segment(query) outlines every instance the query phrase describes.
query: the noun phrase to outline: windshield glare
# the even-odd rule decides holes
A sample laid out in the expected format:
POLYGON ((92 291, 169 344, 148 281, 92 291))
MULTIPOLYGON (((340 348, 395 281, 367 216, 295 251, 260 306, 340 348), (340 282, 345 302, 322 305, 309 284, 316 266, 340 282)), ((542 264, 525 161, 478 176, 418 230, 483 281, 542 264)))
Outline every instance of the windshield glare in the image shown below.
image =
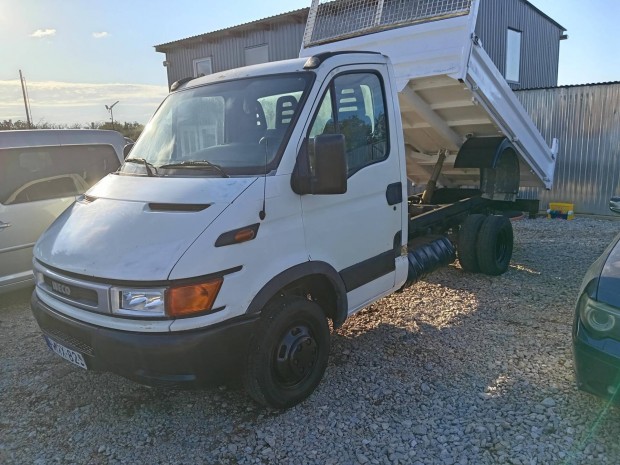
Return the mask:
POLYGON ((125 163, 119 173, 145 175, 147 170, 144 161, 154 167, 158 176, 220 176, 217 166, 228 175, 258 175, 275 169, 279 160, 278 155, 287 135, 287 131, 299 108, 312 77, 310 73, 297 73, 293 75, 276 75, 218 83, 190 89, 172 94, 166 99, 147 126, 127 159, 143 159, 141 163, 125 163))

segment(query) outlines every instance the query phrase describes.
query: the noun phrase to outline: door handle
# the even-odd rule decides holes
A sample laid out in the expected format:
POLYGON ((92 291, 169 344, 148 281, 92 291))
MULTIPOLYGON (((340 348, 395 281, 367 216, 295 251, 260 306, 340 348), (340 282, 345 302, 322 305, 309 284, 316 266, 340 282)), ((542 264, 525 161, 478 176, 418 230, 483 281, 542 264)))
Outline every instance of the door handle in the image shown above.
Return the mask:
POLYGON ((11 226, 11 224, 9 223, 5 223, 1 221, 0 222, 0 231, 5 229, 11 226))

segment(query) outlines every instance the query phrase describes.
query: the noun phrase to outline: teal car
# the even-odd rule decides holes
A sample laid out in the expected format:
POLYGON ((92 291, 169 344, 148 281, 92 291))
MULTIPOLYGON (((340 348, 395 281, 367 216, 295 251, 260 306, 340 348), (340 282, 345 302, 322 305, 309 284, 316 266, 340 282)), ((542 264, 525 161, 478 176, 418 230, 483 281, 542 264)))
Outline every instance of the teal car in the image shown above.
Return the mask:
MULTIPOLYGON (((576 309, 573 330, 573 350, 577 385, 581 389, 599 396, 620 400, 620 233, 597 260, 591 265, 583 280, 576 309)), ((610 201, 610 210, 620 214, 620 197, 613 197, 610 201)))

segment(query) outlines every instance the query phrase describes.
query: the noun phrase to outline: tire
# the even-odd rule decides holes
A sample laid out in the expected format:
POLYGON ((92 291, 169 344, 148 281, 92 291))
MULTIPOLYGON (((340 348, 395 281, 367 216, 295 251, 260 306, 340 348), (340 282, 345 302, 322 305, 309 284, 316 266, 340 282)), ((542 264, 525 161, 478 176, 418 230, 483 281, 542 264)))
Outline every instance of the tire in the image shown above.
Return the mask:
POLYGON ((503 216, 497 216, 493 215, 487 217, 483 223, 478 234, 477 251, 478 264, 482 273, 495 276, 500 275, 507 271, 512 256, 513 248, 513 232, 512 225, 509 219, 503 216))
POLYGON ((259 403, 279 410, 294 406, 310 396, 320 382, 326 369, 330 346, 330 331, 325 315, 318 304, 301 297, 284 297, 265 307, 255 333, 250 342, 244 377, 244 386, 249 395, 259 403))
POLYGON ((478 241, 477 240, 480 229, 487 216, 480 214, 473 214, 468 216, 462 224, 458 236, 458 242, 457 246, 459 262, 463 270, 473 273, 476 273, 480 271, 477 254, 478 241))

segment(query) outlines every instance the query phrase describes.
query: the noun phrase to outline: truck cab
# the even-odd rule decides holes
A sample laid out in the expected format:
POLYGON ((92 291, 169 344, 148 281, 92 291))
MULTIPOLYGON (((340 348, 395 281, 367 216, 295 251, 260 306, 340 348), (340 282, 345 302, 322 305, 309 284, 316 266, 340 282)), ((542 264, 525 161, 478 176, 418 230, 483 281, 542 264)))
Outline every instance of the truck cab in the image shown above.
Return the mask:
MULTIPOLYGON (((318 312, 340 326, 348 315, 402 286, 407 276, 407 257, 400 252, 406 244, 406 183, 398 103, 390 98, 392 81, 388 58, 374 53, 354 53, 257 66, 194 80, 170 94, 147 127, 120 170, 101 181, 58 219, 36 244, 34 265, 37 287, 33 296, 33 309, 50 345, 90 369, 112 370, 144 383, 198 383, 227 367, 246 363, 245 358, 263 314, 301 303, 306 309, 279 342, 286 352, 303 340, 313 349, 305 358, 308 370, 325 358, 330 344, 317 345, 316 341, 325 339, 326 322, 316 323, 318 312), (215 352, 223 357, 213 357, 213 370, 205 369, 204 355, 215 352), (302 336, 292 335, 300 327, 302 336)), ((288 398, 279 393, 267 402, 298 402, 298 392, 319 381, 293 373, 298 357, 292 352, 279 362, 288 398)))

